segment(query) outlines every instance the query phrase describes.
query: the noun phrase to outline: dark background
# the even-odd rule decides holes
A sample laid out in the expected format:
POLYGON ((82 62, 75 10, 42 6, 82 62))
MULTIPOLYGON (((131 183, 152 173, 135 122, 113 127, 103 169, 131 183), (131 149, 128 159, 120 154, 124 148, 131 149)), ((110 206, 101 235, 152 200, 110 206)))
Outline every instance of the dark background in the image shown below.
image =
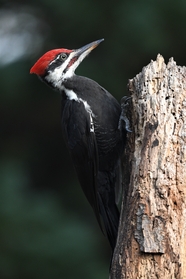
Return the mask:
POLYGON ((135 76, 151 59, 155 60, 158 53, 162 54, 167 62, 172 55, 179 65, 186 65, 186 0, 179 1, 121 0, 116 1, 102 0, 38 0, 18 1, 11 1, 0 1, 0 146, 1 150, 0 165, 0 279, 17 279, 82 278, 97 279, 108 278, 110 247, 99 229, 91 209, 84 197, 78 182, 67 150, 64 145, 60 125, 60 95, 41 83, 35 75, 29 75, 30 68, 43 53, 53 48, 78 48, 97 39, 106 38, 78 68, 77 73, 92 78, 110 91, 119 101, 122 96, 127 94, 127 80, 135 76))

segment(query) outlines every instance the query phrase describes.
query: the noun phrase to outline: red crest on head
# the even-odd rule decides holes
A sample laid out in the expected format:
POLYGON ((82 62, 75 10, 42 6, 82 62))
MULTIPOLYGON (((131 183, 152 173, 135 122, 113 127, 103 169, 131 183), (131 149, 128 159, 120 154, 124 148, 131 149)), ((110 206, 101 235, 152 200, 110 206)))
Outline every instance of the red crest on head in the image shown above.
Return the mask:
POLYGON ((32 73, 36 74, 40 76, 44 75, 46 69, 51 61, 53 61, 57 55, 63 52, 65 53, 69 53, 73 51, 72 50, 64 49, 55 49, 47 52, 41 57, 40 57, 30 70, 31 75, 32 73))

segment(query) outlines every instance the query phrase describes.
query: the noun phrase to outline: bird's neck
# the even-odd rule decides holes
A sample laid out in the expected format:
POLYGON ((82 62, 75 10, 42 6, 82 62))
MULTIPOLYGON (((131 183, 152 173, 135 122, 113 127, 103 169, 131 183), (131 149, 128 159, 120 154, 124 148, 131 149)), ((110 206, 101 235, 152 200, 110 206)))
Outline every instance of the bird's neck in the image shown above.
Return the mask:
MULTIPOLYGON (((95 116, 92 110, 92 108, 88 100, 87 101, 87 96, 86 94, 87 92, 86 89, 84 93, 84 89, 90 86, 86 83, 92 80, 90 80, 84 77, 74 75, 71 79, 64 81, 62 87, 63 85, 63 91, 67 99, 71 101, 75 101, 83 104, 86 111, 89 115, 90 117, 90 123, 92 123, 93 119, 94 115, 95 116)), ((93 130, 94 129, 90 130, 93 131, 93 130)))

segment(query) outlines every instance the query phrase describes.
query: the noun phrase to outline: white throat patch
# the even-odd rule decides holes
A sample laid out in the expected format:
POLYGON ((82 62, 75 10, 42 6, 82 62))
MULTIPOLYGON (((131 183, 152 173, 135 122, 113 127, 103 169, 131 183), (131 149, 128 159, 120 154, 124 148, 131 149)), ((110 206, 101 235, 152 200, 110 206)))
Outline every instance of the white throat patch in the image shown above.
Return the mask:
MULTIPOLYGON (((92 50, 88 49, 87 50, 83 52, 71 66, 65 71, 71 60, 75 57, 75 53, 73 52, 71 52, 69 56, 60 66, 55 68, 54 70, 48 71, 48 75, 45 77, 46 81, 52 84, 56 89, 60 90, 64 89, 63 88, 62 84, 65 79, 69 79, 70 78, 74 75, 75 71, 78 66, 82 61, 89 53, 92 50)), ((51 64, 55 62, 56 61, 52 61, 51 64)))
MULTIPOLYGON (((73 57, 73 53, 70 53, 69 57, 68 57, 65 62, 58 67, 57 67, 53 70, 48 71, 48 75, 45 78, 47 81, 48 82, 52 84, 56 89, 61 90, 63 89, 62 84, 63 80, 67 79, 66 78, 67 72, 68 74, 68 76, 71 77, 74 75, 74 71, 71 70, 69 74, 68 72, 70 71, 68 69, 66 73, 65 74, 65 70, 68 65, 73 57)), ((51 64, 55 62, 56 61, 52 61, 51 64)))

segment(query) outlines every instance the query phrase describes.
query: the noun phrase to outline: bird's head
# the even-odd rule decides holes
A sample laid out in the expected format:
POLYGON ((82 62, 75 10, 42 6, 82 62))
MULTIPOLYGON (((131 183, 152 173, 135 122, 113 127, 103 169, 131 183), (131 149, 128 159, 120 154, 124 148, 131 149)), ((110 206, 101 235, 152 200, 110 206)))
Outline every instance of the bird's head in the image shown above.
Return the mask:
POLYGON ((57 49, 51 50, 45 53, 33 66, 30 70, 31 75, 33 73, 37 75, 44 81, 48 84, 57 89, 62 89, 63 87, 62 85, 63 81, 73 76, 76 69, 83 59, 95 48, 105 39, 100 39, 75 50, 71 50, 60 48, 62 49, 57 49))

